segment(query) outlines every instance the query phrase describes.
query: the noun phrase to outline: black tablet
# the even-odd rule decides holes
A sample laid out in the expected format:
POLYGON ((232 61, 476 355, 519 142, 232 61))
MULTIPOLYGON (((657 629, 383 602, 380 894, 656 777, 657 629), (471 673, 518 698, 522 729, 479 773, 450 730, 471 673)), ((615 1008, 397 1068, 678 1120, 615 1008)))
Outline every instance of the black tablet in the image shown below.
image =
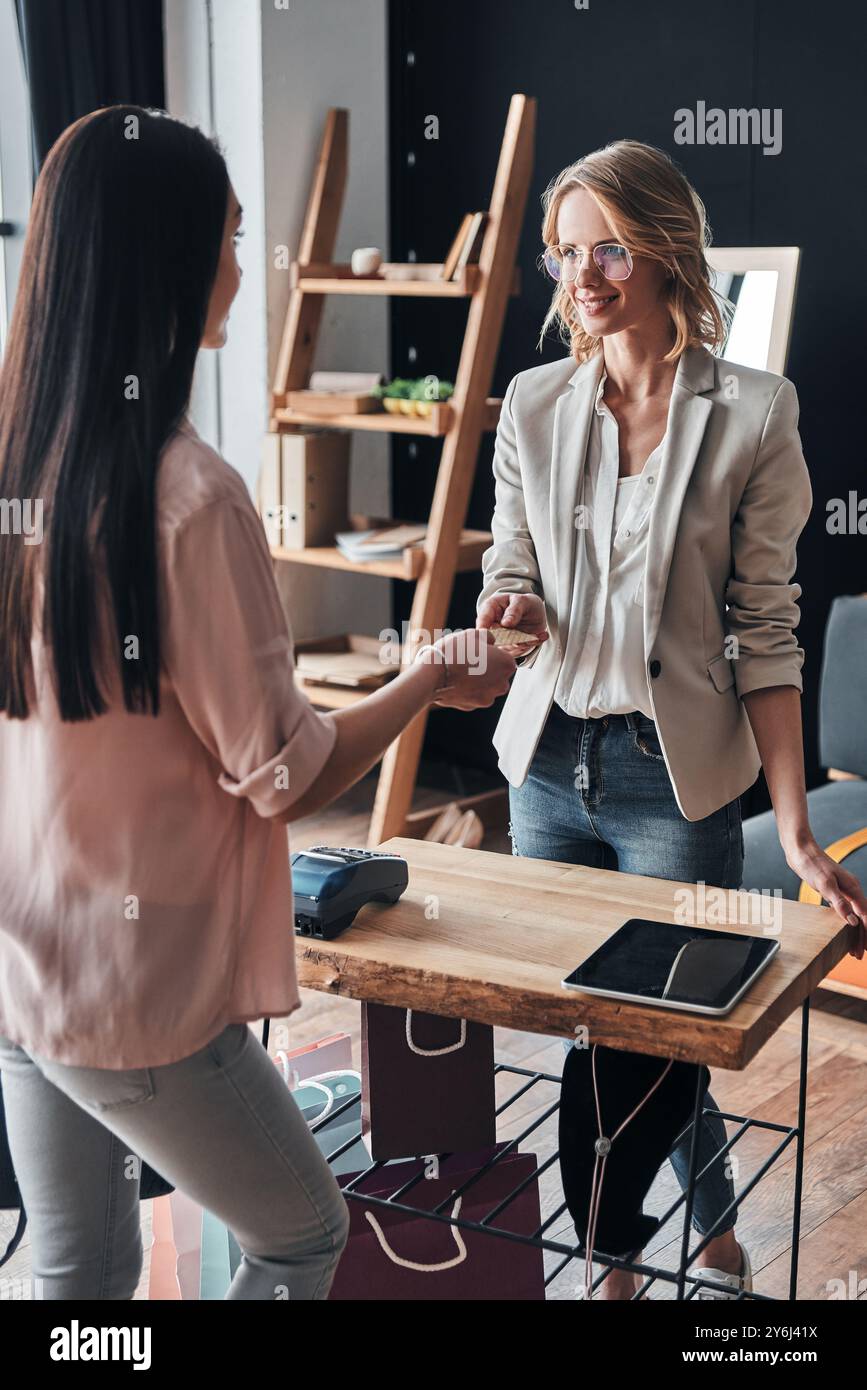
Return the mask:
POLYGON ((779 940, 718 930, 632 918, 562 982, 564 987, 626 1000, 670 1008, 721 1015, 731 1010, 779 949, 779 940))

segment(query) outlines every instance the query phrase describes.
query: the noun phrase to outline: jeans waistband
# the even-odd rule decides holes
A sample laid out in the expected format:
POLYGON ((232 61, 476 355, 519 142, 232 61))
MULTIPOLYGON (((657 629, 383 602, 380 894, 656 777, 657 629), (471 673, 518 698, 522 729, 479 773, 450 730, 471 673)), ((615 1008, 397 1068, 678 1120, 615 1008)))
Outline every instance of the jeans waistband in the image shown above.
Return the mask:
POLYGON ((655 725, 654 720, 640 711, 634 711, 623 713, 591 717, 572 716, 555 703, 555 707, 561 715, 573 722, 580 722, 592 727, 608 726, 617 721, 624 721, 626 728, 632 731, 651 725, 655 725))

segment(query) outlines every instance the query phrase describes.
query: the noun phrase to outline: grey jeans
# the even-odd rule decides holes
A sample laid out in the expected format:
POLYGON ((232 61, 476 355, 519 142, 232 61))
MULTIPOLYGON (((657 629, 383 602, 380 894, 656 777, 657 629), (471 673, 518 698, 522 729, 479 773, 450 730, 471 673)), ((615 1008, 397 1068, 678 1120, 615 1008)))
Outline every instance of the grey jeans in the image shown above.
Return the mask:
POLYGON ((0 1036, 0 1068, 10 1148, 31 1234, 34 1297, 52 1300, 121 1300, 133 1298, 142 1270, 137 1156, 215 1215, 234 1233, 243 1255, 226 1298, 250 1300, 325 1300, 348 1233, 348 1211, 339 1187, 281 1075, 246 1024, 234 1024, 190 1056, 172 1064, 121 1071, 65 1065, 32 1055, 8 1039, 0 1036))

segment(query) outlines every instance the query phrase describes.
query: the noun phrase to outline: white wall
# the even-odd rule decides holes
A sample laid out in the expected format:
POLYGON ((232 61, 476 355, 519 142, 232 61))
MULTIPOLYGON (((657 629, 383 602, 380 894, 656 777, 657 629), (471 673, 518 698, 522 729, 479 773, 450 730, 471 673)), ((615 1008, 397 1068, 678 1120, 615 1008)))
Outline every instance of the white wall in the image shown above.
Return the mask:
MULTIPOLYGON (((211 107, 210 56, 210 19, 206 0, 164 0, 164 50, 167 109, 177 117, 199 127, 210 135, 214 129, 214 117, 211 107)), ((218 353, 201 352, 197 366, 190 413, 202 436, 217 448, 221 448, 221 424, 219 406, 219 370, 218 353)))
POLYGON ((31 198, 32 178, 32 139, 28 97, 14 7, 11 3, 0 5, 0 219, 13 224, 15 232, 0 239, 0 356, 5 349, 5 341, 16 295, 31 198))
MULTIPOLYGON (((388 254, 388 158, 386 0, 292 0, 288 8, 278 8, 273 0, 261 0, 266 216, 269 369, 273 373, 289 296, 287 272, 275 268, 273 249, 283 243, 296 255, 327 111, 332 105, 349 109, 349 174, 336 252, 337 261, 348 261, 353 247, 375 245, 388 254)), ((389 580, 284 566, 280 581, 297 636, 364 630, 375 634, 391 623, 389 580)), ((379 297, 336 297, 326 300, 314 369, 387 371, 389 360, 388 303, 379 297)), ((357 433, 352 440, 350 511, 391 515, 387 437, 357 433)))
POLYGON ((262 129, 261 36, 258 0, 166 0, 165 14, 167 102, 170 112, 216 135, 224 152, 234 188, 244 209, 245 236, 238 252, 243 271, 242 289, 232 308, 227 345, 218 353, 203 351, 198 362, 191 412, 198 429, 241 472, 252 491, 258 473, 261 437, 267 417, 267 345, 265 328, 264 220, 265 202, 262 129))
MULTIPOLYGON (((197 428, 241 472, 252 491, 259 466, 262 433, 266 429, 269 386, 278 350, 289 293, 287 272, 275 268, 275 248, 285 244, 295 256, 327 109, 333 105, 350 109, 350 172, 336 256, 346 261, 355 245, 379 245, 387 255, 387 55, 386 0, 291 0, 287 7, 274 0, 165 0, 165 42, 168 109, 218 135, 244 212, 245 234, 238 253, 244 272, 242 288, 230 315, 228 344, 218 353, 201 353, 191 409, 197 428)), ((389 581, 283 564, 277 572, 296 636, 353 631, 377 632, 390 623, 389 581)), ((388 306, 384 299, 338 297, 327 301, 314 368, 388 370, 388 306)), ((373 436, 353 438, 350 510, 390 514, 387 439, 373 436)))

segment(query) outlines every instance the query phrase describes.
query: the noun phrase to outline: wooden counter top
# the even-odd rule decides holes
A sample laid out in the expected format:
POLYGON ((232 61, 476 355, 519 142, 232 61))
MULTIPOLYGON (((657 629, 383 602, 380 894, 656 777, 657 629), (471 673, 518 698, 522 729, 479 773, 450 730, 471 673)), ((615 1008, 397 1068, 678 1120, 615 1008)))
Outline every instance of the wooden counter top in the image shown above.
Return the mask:
MULTIPOLYGON (((744 1068, 774 1032, 846 953, 849 929, 831 909, 776 899, 782 949, 730 1015, 717 1017, 603 999, 561 988, 560 981, 631 916, 664 921, 684 920, 679 892, 698 893, 696 885, 397 837, 379 846, 408 860, 410 886, 396 905, 366 904, 348 931, 331 943, 296 937, 299 982, 304 986, 347 997, 544 1034, 573 1037, 576 1025, 587 1025, 591 1042, 735 1070, 744 1068)), ((760 918, 751 917, 758 895, 735 891, 724 895, 730 921, 707 924, 754 935, 764 934, 760 918)), ((723 890, 706 888, 707 897, 723 890)))

